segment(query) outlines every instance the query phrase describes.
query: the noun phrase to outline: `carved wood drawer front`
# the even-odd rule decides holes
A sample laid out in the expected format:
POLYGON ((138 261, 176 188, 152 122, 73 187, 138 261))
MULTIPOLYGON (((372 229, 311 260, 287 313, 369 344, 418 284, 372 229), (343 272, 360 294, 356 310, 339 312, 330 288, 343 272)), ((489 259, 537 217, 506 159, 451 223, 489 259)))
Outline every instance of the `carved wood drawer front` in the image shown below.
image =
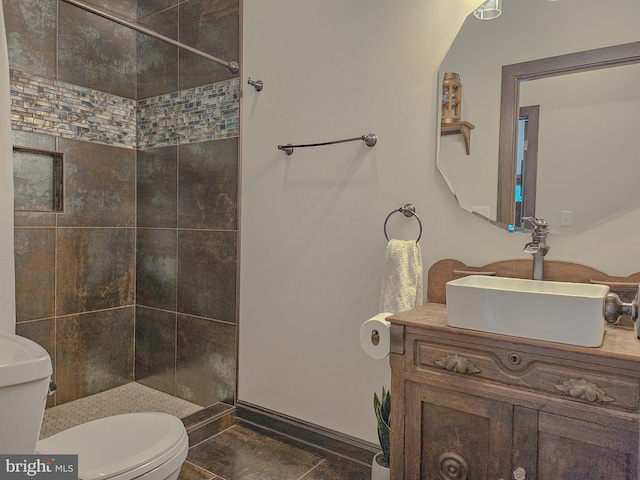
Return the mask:
POLYGON ((638 379, 628 376, 594 370, 592 365, 575 362, 567 364, 561 359, 500 349, 486 350, 440 344, 416 338, 413 344, 414 357, 408 367, 409 371, 424 372, 446 372, 455 376, 467 377, 520 387, 524 389, 537 391, 574 401, 628 411, 638 411, 640 393, 640 383, 638 379))

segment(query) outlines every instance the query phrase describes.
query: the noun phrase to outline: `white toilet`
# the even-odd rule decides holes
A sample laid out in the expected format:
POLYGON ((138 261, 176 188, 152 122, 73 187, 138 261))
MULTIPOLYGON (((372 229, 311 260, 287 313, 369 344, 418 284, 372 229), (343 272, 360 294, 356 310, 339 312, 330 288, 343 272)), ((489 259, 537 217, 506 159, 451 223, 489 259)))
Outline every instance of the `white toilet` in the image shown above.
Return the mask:
POLYGON ((20 336, 0 333, 0 451, 4 454, 78 454, 79 471, 77 476, 82 480, 176 480, 188 452, 188 437, 184 426, 179 419, 169 414, 149 412, 118 415, 100 419, 76 426, 38 442, 52 370, 50 358, 46 351, 38 344, 20 336))

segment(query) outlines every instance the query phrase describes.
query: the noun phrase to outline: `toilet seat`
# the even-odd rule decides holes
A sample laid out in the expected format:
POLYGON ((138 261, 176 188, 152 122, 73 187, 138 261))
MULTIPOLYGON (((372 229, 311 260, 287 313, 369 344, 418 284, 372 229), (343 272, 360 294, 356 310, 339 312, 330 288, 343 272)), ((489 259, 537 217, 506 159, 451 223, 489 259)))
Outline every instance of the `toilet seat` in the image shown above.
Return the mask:
POLYGON ((36 452, 42 454, 78 454, 79 468, 78 477, 82 480, 131 480, 142 476, 155 469, 166 470, 166 476, 180 468, 186 457, 188 449, 188 440, 185 428, 180 419, 169 414, 154 412, 144 412, 107 417, 76 426, 38 442, 36 452))

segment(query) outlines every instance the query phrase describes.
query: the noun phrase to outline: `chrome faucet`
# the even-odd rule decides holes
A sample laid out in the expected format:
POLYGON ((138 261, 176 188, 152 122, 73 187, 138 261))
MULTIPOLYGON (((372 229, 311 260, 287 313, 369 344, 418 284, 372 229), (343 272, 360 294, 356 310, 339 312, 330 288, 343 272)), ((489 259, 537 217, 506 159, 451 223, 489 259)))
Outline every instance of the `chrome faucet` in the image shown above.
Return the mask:
POLYGON ((532 279, 537 280, 543 280, 544 272, 544 256, 548 253, 550 246, 546 244, 546 240, 549 226, 543 219, 538 219, 531 217, 526 217, 522 219, 528 221, 533 225, 534 229, 532 233, 532 241, 526 244, 523 251, 526 253, 532 254, 533 258, 532 279))

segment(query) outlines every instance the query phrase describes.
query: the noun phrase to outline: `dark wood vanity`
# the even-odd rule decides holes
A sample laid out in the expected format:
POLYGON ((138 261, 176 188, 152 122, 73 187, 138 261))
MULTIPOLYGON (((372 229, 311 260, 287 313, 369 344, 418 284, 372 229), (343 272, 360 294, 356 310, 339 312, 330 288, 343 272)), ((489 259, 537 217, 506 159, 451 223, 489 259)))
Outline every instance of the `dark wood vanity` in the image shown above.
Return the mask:
MULTIPOLYGON (((602 346, 598 348, 581 347, 452 328, 447 325, 447 311, 444 303, 430 303, 391 317, 392 416, 391 480, 493 480, 519 478, 546 480, 627 480, 639 478, 640 417, 640 344, 630 326, 607 326, 602 346)), ((430 283, 443 272, 452 272, 451 265, 482 272, 483 268, 467 267, 452 259, 436 263, 430 271, 430 283)), ((601 280, 624 285, 635 280, 634 276, 625 278, 610 277, 601 280)), ((583 271, 582 266, 564 265, 576 271, 583 271)), ((432 297, 442 290, 434 287, 432 297)), ((511 262, 499 262, 499 268, 511 262)))

